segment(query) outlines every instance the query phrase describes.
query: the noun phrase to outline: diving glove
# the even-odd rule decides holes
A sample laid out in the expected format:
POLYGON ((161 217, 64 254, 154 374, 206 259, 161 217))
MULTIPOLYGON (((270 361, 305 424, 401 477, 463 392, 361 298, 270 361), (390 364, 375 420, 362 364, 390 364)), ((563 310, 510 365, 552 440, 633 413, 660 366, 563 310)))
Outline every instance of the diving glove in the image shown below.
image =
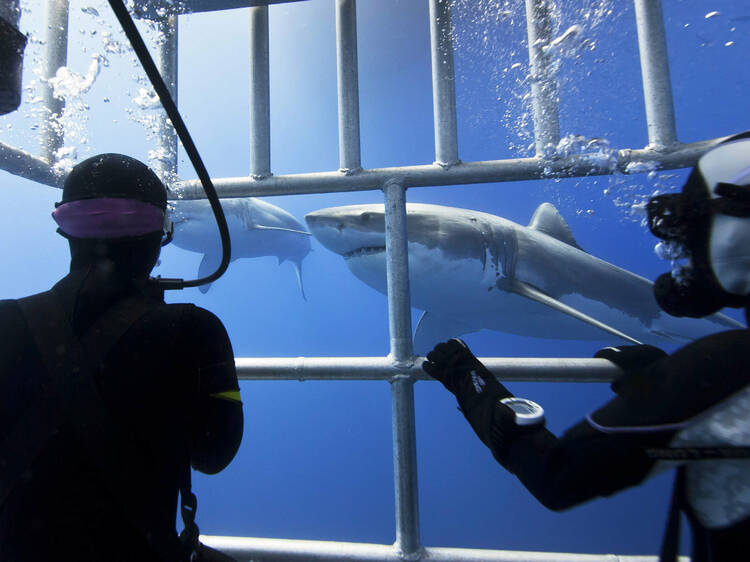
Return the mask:
POLYGON ((499 407, 505 411, 506 407, 499 404, 499 400, 513 396, 486 368, 474 355, 462 340, 455 338, 439 344, 427 355, 427 360, 422 363, 423 370, 440 382, 456 396, 460 409, 482 441, 492 449, 491 436, 494 410, 499 407))
POLYGON ((593 358, 602 358, 610 361, 622 369, 626 371, 634 370, 643 368, 667 355, 662 349, 650 345, 642 344, 640 345, 626 345, 615 347, 606 347, 596 352, 593 358))
POLYGON ((500 399, 511 395, 473 354, 465 343, 456 337, 446 342, 438 344, 427 356, 422 366, 428 374, 439 381, 458 398, 460 404, 484 393, 500 399))
POLYGON ((624 385, 636 383, 640 379, 644 377, 637 372, 658 360, 667 356, 667 353, 657 347, 644 344, 639 345, 627 345, 603 348, 596 352, 593 358, 599 358, 606 359, 613 363, 622 369, 625 372, 612 382, 611 387, 614 392, 619 394, 622 390, 624 385))

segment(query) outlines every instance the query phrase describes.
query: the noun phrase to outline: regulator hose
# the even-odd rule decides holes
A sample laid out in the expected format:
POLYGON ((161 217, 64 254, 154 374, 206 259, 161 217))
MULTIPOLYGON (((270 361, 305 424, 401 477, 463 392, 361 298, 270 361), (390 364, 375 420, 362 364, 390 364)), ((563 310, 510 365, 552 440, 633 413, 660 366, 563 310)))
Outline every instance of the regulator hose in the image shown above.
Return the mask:
POLYGON ((195 287, 215 281, 223 275, 229 265, 231 254, 231 243, 226 219, 215 188, 184 122, 134 22, 121 0, 108 0, 109 4, 118 20, 161 102, 200 180, 215 217, 219 231, 222 247, 222 259, 215 272, 205 277, 192 280, 158 278, 152 279, 164 290, 174 290, 195 287))

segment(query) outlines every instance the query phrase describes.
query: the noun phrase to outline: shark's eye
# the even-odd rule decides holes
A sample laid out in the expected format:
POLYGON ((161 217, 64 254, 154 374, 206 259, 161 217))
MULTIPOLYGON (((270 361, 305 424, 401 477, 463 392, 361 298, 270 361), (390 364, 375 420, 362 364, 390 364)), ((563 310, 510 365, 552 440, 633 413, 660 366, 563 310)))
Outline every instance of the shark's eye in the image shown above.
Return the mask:
POLYGON ((368 222, 372 220, 374 216, 374 214, 370 212, 362 212, 360 215, 360 219, 364 222, 368 222))

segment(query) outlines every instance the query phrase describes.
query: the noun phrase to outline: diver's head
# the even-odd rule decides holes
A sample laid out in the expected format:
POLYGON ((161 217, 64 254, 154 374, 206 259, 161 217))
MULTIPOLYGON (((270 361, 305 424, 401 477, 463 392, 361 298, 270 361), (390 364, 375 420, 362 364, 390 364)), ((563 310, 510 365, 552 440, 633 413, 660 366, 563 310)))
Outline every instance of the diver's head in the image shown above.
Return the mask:
POLYGON ((651 232, 669 245, 672 257, 687 259, 688 265, 659 276, 654 285, 655 296, 662 309, 674 316, 704 317, 726 307, 746 307, 750 302, 750 131, 729 138, 703 155, 693 169, 680 193, 653 197, 648 204, 648 219, 651 232))
POLYGON ((58 232, 69 240, 71 255, 71 270, 99 263, 109 264, 115 272, 133 277, 147 276, 157 261, 166 223, 166 189, 154 172, 138 160, 120 154, 102 154, 90 158, 76 165, 65 180, 62 201, 57 203, 53 217, 59 226, 58 232))

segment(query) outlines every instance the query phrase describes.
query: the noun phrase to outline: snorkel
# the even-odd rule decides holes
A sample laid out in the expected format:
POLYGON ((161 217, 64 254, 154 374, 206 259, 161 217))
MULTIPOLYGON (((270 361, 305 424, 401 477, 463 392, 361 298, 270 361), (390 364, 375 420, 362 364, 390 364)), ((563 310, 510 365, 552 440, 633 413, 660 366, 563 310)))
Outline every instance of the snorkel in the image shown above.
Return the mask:
MULTIPOLYGON (((217 193, 198 151, 176 106, 144 42, 122 0, 109 0, 109 3, 161 102, 200 180, 215 217, 219 231, 222 247, 221 261, 215 272, 205 277, 187 281, 179 278, 152 278, 152 282, 165 290, 175 290, 198 286, 213 282, 222 276, 229 264, 231 255, 231 244, 226 220, 217 193)), ((167 237, 171 240, 171 233, 167 229, 167 237)))

